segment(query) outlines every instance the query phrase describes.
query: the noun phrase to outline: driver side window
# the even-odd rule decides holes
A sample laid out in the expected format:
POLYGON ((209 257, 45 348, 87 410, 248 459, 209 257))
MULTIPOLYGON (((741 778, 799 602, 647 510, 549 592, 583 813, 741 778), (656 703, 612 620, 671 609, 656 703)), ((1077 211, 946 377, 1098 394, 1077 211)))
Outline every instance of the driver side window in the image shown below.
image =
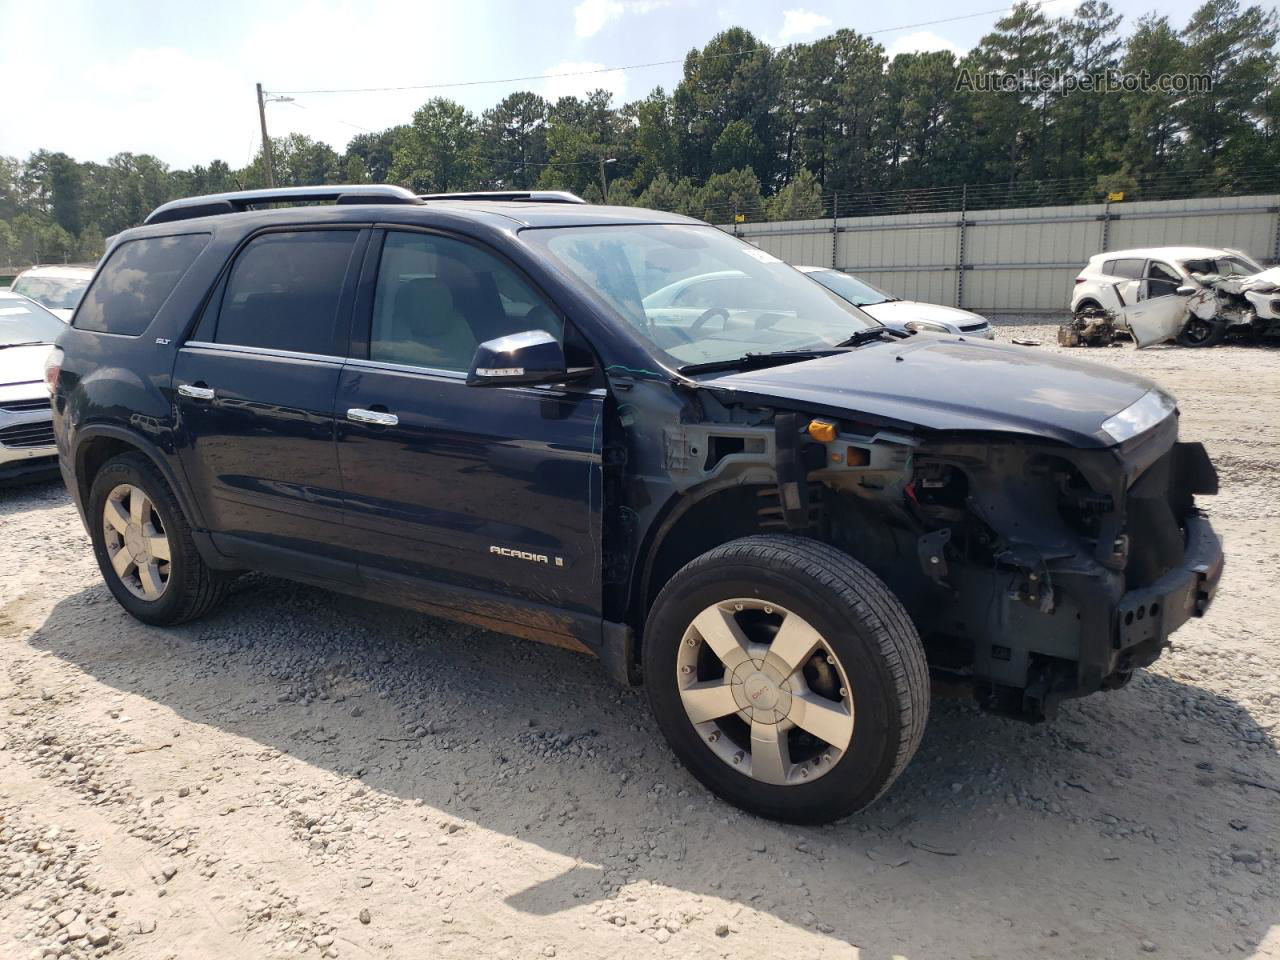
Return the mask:
POLYGON ((563 341, 563 322, 516 271, 493 254, 462 241, 430 234, 389 231, 384 241, 375 290, 369 352, 370 360, 467 373, 479 343, 532 329, 542 329, 563 341))
POLYGON ((1157 261, 1150 261, 1147 268, 1145 280, 1143 286, 1144 290, 1141 299, 1152 299, 1174 295, 1182 281, 1180 275, 1170 267, 1157 261))

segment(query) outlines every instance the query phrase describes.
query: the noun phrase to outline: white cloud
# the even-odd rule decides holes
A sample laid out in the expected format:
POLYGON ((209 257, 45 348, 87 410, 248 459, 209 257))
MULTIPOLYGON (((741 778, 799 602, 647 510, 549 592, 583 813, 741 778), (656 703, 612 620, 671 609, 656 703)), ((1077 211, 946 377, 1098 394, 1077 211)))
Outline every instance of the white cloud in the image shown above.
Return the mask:
POLYGON ((609 23, 620 18, 626 14, 641 14, 669 6, 672 0, 592 0, 584 0, 574 8, 575 33, 578 38, 588 38, 597 34, 609 23))
POLYGON ((604 65, 596 62, 571 62, 565 61, 547 69, 542 94, 545 98, 553 102, 563 96, 583 96, 597 89, 605 89, 612 93, 616 102, 620 102, 625 96, 627 87, 626 73, 620 70, 604 70, 604 65))
POLYGON ((575 32, 578 37, 583 38, 594 36, 610 21, 621 17, 625 11, 625 5, 617 0, 584 0, 574 10, 575 32))
POLYGON ((934 51, 940 50, 953 52, 957 57, 963 56, 967 51, 953 42, 931 31, 918 31, 895 38, 888 46, 886 52, 887 57, 891 59, 901 53, 910 53, 934 51))
POLYGON ((807 36, 829 26, 833 23, 829 17, 812 11, 801 9, 783 11, 783 25, 779 34, 778 39, 783 42, 807 36))

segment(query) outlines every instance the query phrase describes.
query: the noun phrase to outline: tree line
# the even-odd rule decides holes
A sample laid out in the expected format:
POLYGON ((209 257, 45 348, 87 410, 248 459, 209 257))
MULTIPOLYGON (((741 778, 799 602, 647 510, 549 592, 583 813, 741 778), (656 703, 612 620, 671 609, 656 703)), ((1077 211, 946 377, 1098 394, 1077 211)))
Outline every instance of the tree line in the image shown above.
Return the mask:
MULTIPOLYGON (((1141 194, 1141 185, 1161 176, 1206 183, 1257 182, 1258 170, 1280 180, 1280 73, 1276 11, 1234 0, 1207 0, 1180 29, 1156 11, 1139 18, 1124 37, 1122 19, 1105 0, 1084 0, 1070 15, 1056 19, 1021 1, 964 57, 943 51, 886 55, 883 45, 849 28, 811 42, 771 49, 745 28, 728 28, 685 57, 682 78, 670 93, 659 86, 640 100, 616 105, 607 91, 550 101, 530 91, 513 92, 479 115, 448 98, 431 98, 404 124, 354 137, 342 152, 301 134, 271 139, 276 185, 392 182, 423 192, 538 188, 571 190, 590 200, 667 209, 714 221, 807 218, 830 214, 823 197, 982 184, 1016 187, 1047 182, 1072 184, 1073 202, 1088 202, 1115 188, 1141 194), (1207 89, 1173 90, 1152 82, 1139 89, 1089 91, 1069 78, 1105 75, 1155 78, 1184 75, 1208 78, 1207 89), (1016 89, 981 90, 961 76, 1049 76, 1049 81, 1016 89)), ((174 197, 266 186, 262 151, 244 168, 234 169, 222 160, 175 171, 152 155, 120 153, 103 163, 77 161, 63 153, 38 150, 24 160, 0 157, 0 263, 92 260, 101 254, 104 237, 141 222, 151 209, 174 197)))

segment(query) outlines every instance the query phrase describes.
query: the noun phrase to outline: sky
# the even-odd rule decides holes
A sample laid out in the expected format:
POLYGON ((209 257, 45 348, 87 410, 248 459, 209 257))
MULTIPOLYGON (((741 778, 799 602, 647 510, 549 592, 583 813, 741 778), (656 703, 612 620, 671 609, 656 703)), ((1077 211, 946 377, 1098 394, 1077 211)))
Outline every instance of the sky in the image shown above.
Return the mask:
MULTIPOLYGON (((329 143, 340 152, 352 136, 408 121, 414 109, 433 96, 450 96, 478 113, 514 90, 532 89, 550 98, 604 87, 623 103, 679 81, 683 56, 729 26, 743 26, 774 46, 813 39, 845 26, 875 37, 889 53, 946 48, 960 53, 972 47, 1002 14, 1001 0, 920 0, 904 5, 842 0, 707 0, 467 0, 463 3, 432 0, 215 0, 209 3, 0 0, 6 41, 0 47, 0 155, 24 157, 37 148, 63 151, 80 160, 103 161, 117 152, 152 153, 176 169, 221 158, 234 168, 249 162, 260 138, 254 83, 260 82, 273 98, 266 108, 271 136, 299 132, 329 143), (436 88, 336 94, 302 92, 340 88, 427 86, 436 88), (677 63, 617 71, 604 68, 672 60, 677 63)), ((1180 28, 1197 4, 1196 0, 1164 0, 1160 9, 1180 28)), ((1155 5, 1155 0, 1111 0, 1126 18, 1122 30, 1155 5)), ((1077 0, 1047 0, 1043 8, 1050 17, 1067 14, 1077 0)))

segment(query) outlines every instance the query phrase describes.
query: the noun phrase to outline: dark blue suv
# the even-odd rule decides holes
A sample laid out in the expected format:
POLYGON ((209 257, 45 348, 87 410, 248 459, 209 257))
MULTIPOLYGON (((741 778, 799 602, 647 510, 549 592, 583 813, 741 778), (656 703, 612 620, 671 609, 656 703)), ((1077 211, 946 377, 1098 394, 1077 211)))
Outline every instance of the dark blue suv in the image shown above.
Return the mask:
POLYGON ((986 708, 1042 720, 1064 698, 1121 686, 1166 647, 1170 632, 1210 603, 1222 569, 1221 544, 1192 498, 1216 491, 1216 474, 1200 444, 1178 443, 1175 402, 1148 380, 962 337, 894 333, 774 257, 704 223, 655 211, 588 206, 567 195, 511 194, 419 197, 397 187, 355 186, 248 192, 174 201, 114 240, 48 367, 61 467, 112 593, 131 614, 151 624, 176 624, 208 612, 239 570, 260 570, 595 654, 617 679, 646 684, 660 726, 679 756, 710 789, 760 815, 810 823, 840 816, 870 804, 906 765, 924 731, 932 675, 968 684, 986 708))

